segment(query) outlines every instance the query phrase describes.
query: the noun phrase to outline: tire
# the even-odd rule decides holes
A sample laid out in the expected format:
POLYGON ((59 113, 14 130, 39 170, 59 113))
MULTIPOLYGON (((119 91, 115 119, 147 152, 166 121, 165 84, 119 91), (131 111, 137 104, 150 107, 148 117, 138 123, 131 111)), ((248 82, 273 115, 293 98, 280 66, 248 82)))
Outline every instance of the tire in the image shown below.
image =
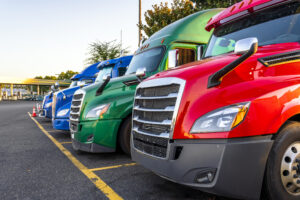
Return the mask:
POLYGON ((270 200, 293 200, 300 199, 300 122, 288 122, 276 137, 267 162, 265 178, 265 191, 264 191, 270 200), (297 166, 298 169, 293 168, 292 166, 297 166), (296 177, 293 176, 296 174, 296 177))
POLYGON ((122 151, 128 155, 130 155, 130 139, 131 133, 132 121, 132 117, 127 117, 123 122, 120 128, 118 139, 118 142, 120 146, 122 151))

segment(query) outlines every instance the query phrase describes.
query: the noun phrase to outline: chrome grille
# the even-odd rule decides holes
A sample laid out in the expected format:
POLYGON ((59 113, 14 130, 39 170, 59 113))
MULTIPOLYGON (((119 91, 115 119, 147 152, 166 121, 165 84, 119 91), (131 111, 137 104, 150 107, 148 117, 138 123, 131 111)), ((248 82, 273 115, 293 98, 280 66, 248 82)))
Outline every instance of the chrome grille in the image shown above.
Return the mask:
POLYGON ((52 99, 52 116, 53 120, 55 117, 56 103, 57 94, 55 93, 54 92, 52 99))
POLYGON ((159 79, 155 79, 143 82, 138 86, 135 98, 133 112, 133 127, 132 131, 134 148, 142 152, 156 157, 165 158, 167 157, 169 139, 172 138, 173 130, 179 106, 185 83, 184 80, 176 78, 163 78, 159 79))
MULTIPOLYGON (((70 123, 72 123, 72 121, 79 122, 80 116, 80 114, 82 102, 84 98, 84 94, 85 94, 83 90, 79 89, 80 90, 77 90, 73 96, 72 103, 71 102, 70 117, 70 123)), ((72 127, 71 125, 70 127, 72 127)))

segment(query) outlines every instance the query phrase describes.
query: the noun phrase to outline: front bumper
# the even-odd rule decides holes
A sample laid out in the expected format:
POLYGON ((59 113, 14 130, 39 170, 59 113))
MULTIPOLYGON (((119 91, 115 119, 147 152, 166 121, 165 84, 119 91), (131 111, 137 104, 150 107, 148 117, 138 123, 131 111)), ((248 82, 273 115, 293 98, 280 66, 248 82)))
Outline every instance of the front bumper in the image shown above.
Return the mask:
POLYGON ((70 126, 71 133, 73 140, 73 145, 74 149, 89 152, 99 153, 102 152, 115 152, 117 143, 117 136, 120 123, 121 125, 121 120, 96 120, 92 121, 77 122, 71 121, 70 126))
POLYGON ((269 152, 273 143, 270 136, 257 137, 240 139, 199 140, 175 140, 169 144, 169 150, 167 159, 155 157, 144 153, 134 148, 131 139, 131 155, 133 160, 141 164, 155 173, 169 180, 198 189, 215 194, 242 199, 259 199, 262 185, 265 168, 269 152), (210 181, 200 184, 197 178, 207 172, 214 172, 214 178, 210 181), (179 154, 177 150, 179 148, 182 150, 179 154))
POLYGON ((68 130, 70 129, 69 124, 69 119, 65 118, 67 119, 53 119, 52 121, 52 125, 54 129, 61 130, 68 130))

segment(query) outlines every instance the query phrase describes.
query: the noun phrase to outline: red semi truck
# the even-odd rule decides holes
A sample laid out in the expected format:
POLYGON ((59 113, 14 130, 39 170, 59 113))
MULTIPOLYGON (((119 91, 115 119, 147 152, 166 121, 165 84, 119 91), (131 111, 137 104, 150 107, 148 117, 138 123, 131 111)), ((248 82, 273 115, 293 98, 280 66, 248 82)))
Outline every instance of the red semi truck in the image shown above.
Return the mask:
POLYGON ((166 179, 201 190, 225 196, 243 199, 260 199, 262 189, 272 199, 300 199, 300 2, 287 0, 244 0, 230 7, 211 19, 205 28, 209 31, 214 28, 214 31, 202 60, 171 70, 157 74, 142 82, 137 88, 134 105, 131 144, 131 153, 134 160, 166 179))

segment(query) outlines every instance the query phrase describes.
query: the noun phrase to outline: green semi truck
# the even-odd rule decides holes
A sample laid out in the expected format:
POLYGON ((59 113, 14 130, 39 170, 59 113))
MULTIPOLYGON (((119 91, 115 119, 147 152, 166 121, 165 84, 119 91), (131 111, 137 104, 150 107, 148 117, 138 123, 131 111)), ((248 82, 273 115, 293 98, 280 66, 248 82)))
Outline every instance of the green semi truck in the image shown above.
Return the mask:
MULTIPOLYGON (((78 151, 82 151, 98 153, 103 152, 114 152, 119 146, 125 153, 130 154, 130 139, 132 119, 132 111, 135 92, 137 85, 144 79, 159 72, 201 59, 202 53, 212 33, 205 30, 205 26, 210 19, 223 9, 211 9, 193 14, 175 22, 167 26, 156 33, 143 43, 141 47, 136 52, 127 70, 125 76, 110 80, 109 76, 105 76, 102 82, 99 82, 81 89, 77 90, 73 97, 70 116, 70 126, 73 148, 78 151)), ((150 116, 152 112, 147 112, 150 116)), ((153 127, 146 127, 150 129, 153 127)))

